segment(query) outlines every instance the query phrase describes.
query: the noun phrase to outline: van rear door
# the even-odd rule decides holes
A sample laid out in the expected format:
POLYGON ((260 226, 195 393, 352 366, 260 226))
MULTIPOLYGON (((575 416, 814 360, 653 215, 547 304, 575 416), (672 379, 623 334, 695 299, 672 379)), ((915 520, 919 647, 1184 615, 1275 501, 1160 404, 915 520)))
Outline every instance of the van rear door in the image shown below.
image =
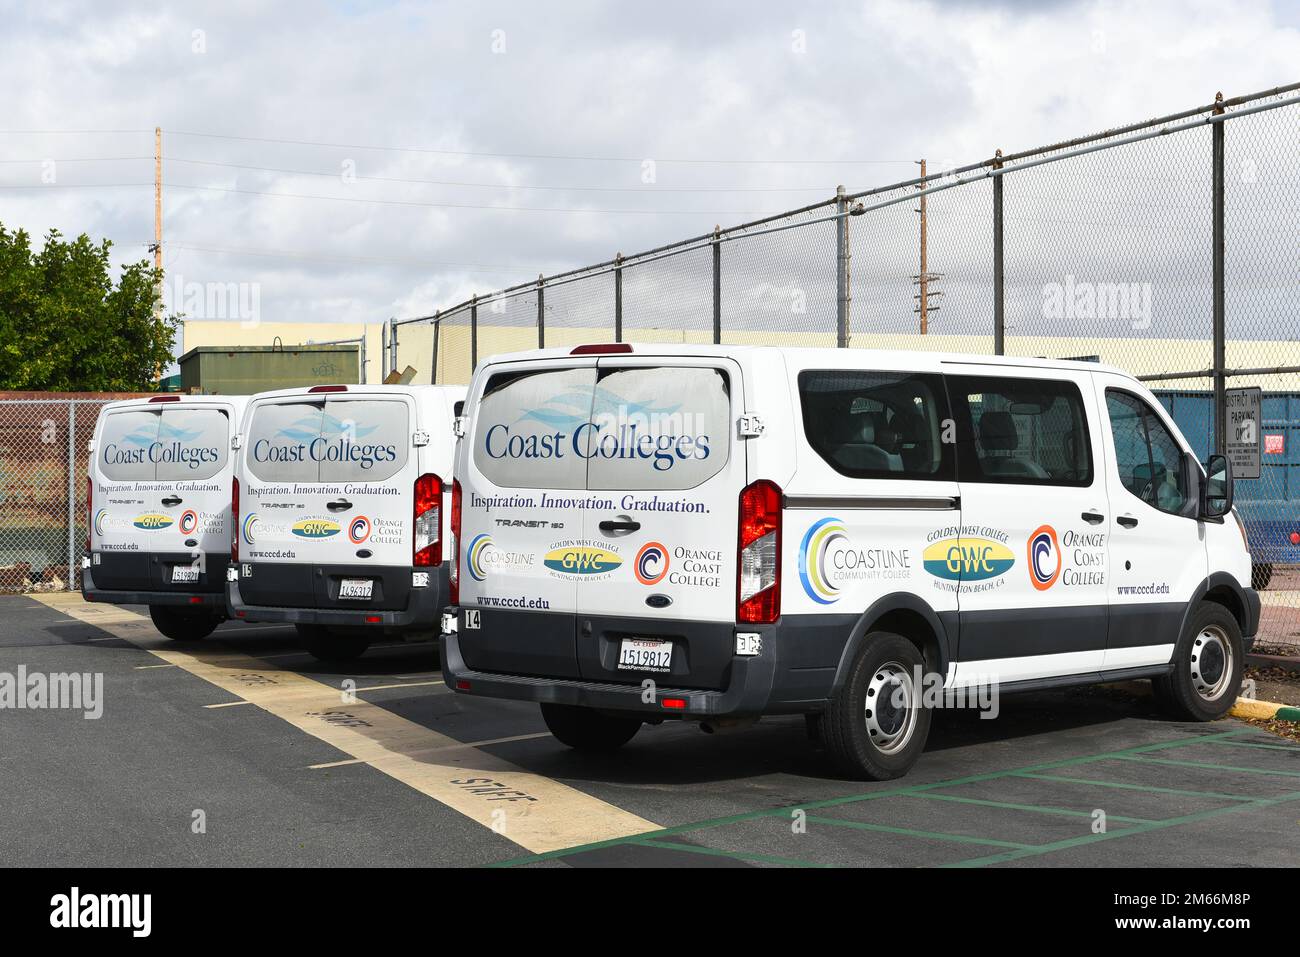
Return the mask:
POLYGON ((240 595, 250 604, 271 606, 400 609, 407 606, 411 580, 414 484, 418 465, 411 445, 416 413, 410 394, 349 392, 275 397, 255 404, 246 441, 245 479, 241 494, 241 558, 252 566, 250 575, 241 570, 240 595))
POLYGON ((724 688, 734 651, 739 496, 746 483, 745 445, 736 436, 736 421, 745 408, 741 368, 733 361, 717 358, 650 358, 627 355, 600 358, 589 429, 590 454, 587 476, 589 500, 581 543, 569 547, 578 558, 566 572, 576 585, 579 615, 577 643, 581 676, 587 680, 634 682, 654 678, 681 687, 724 688))
MULTIPOLYGON (((461 452, 460 604, 474 612, 482 627, 467 626, 462 635, 462 649, 467 665, 477 670, 569 678, 578 676, 575 630, 579 578, 568 570, 585 532, 583 519, 586 501, 588 427, 597 372, 595 359, 576 358, 566 361, 526 362, 490 367, 472 409, 467 449, 461 452)), ((596 563, 600 556, 586 554, 584 559, 596 563)))

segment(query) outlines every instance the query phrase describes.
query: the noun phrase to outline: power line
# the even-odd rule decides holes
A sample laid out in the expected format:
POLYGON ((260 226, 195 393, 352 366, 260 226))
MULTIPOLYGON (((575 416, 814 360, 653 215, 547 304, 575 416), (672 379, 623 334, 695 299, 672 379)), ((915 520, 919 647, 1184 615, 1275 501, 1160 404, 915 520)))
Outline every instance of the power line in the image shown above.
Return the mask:
POLYGON ((498 265, 434 260, 409 257, 381 256, 350 256, 325 253, 314 253, 298 250, 263 249, 247 247, 225 247, 175 240, 169 243, 170 248, 230 255, 241 255, 261 257, 274 257, 326 262, 347 262, 459 268, 469 271, 486 272, 517 273, 522 267, 502 264, 498 265))
POLYGON ((102 188, 129 188, 146 186, 153 187, 152 181, 145 183, 89 183, 69 184, 61 183, 39 184, 0 184, 0 189, 17 189, 21 190, 32 189, 41 190, 89 188, 93 189, 102 188))
POLYGON ((606 162, 627 162, 640 163, 651 158, 657 163, 715 165, 867 165, 910 164, 911 160, 879 159, 861 160, 799 159, 728 159, 704 158, 659 158, 652 155, 635 157, 476 151, 418 147, 390 146, 272 138, 167 129, 167 133, 174 135, 251 142, 318 147, 490 158, 606 162))
POLYGON ((491 210, 502 211, 645 215, 766 216, 770 211, 732 210, 710 210, 706 209, 690 210, 583 208, 506 206, 483 204, 440 203, 333 196, 276 192, 204 185, 164 183, 167 188, 201 190, 272 197, 406 207, 491 210))
MULTIPOLYGON (((800 191, 834 193, 835 186, 808 186, 786 187, 750 186, 731 187, 697 186, 672 187, 652 185, 633 187, 595 186, 529 185, 399 178, 356 175, 357 180, 405 184, 484 188, 503 190, 592 191, 657 193, 668 192, 789 192, 800 191)), ((336 179, 340 177, 340 172, 259 166, 175 157, 168 157, 167 162, 254 171, 326 177, 336 179)))
POLYGON ((26 159, 0 159, 0 163, 11 164, 37 164, 52 161, 59 163, 77 163, 110 162, 149 160, 154 158, 150 156, 106 157, 89 157, 67 158, 47 156, 42 158, 26 159))

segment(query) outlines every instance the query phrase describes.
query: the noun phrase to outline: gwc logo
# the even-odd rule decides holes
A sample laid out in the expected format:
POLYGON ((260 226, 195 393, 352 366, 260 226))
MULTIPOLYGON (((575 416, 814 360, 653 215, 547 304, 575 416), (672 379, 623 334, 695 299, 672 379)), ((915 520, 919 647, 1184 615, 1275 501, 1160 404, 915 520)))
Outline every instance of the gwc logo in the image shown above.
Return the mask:
POLYGON ((291 529, 292 534, 297 537, 315 540, 329 538, 339 533, 341 529, 337 522, 323 518, 309 518, 300 520, 293 525, 291 529))
POLYGON ((808 529, 801 542, 799 553, 799 566, 800 580, 807 595, 818 604, 829 605, 839 600, 840 588, 827 573, 828 565, 826 558, 829 550, 836 542, 847 540, 847 530, 839 518, 829 517, 817 522, 808 529))
POLYGON ((931 544, 923 551, 923 566, 928 573, 943 579, 964 582, 982 581, 1002 576, 1014 565, 1015 557, 1011 550, 1004 544, 989 539, 974 537, 944 538, 931 544))
POLYGON ((133 521, 134 527, 149 531, 160 530, 171 526, 174 523, 170 516, 157 513, 146 513, 136 517, 133 521))
POLYGON ((604 547, 577 542, 553 548, 544 555, 543 563, 549 570, 562 576, 580 576, 585 577, 609 574, 622 565, 624 559, 615 552, 604 547))
POLYGON ((1027 547, 1028 566, 1031 583, 1037 590, 1044 591, 1052 587, 1058 579, 1062 568, 1062 557, 1059 542, 1054 528, 1049 525, 1042 525, 1029 536, 1027 547))
POLYGON ((648 542, 640 548, 635 557, 633 569, 636 579, 643 585, 652 586, 657 584, 663 580, 669 569, 670 562, 668 550, 661 542, 648 542))

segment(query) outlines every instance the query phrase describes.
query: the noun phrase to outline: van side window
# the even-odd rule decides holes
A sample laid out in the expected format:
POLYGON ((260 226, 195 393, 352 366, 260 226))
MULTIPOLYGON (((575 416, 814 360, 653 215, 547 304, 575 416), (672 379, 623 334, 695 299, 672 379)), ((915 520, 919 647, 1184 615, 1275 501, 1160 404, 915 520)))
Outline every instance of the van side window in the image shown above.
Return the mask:
POLYGON ((959 472, 961 481, 1082 487, 1090 486, 1093 478, 1090 440, 1085 409, 1079 388, 1071 381, 983 376, 950 375, 946 377, 958 422, 959 472))
POLYGON ((1181 512, 1188 500, 1182 450, 1170 432, 1146 402, 1136 396, 1114 389, 1106 389, 1106 403, 1116 455, 1116 464, 1121 482, 1127 490, 1154 508, 1174 514, 1181 512))
POLYGON ((803 371, 798 380, 804 429, 809 445, 837 472, 855 478, 947 480, 955 479, 955 460, 952 443, 943 441, 944 422, 949 416, 943 384, 940 375, 858 370, 803 371))

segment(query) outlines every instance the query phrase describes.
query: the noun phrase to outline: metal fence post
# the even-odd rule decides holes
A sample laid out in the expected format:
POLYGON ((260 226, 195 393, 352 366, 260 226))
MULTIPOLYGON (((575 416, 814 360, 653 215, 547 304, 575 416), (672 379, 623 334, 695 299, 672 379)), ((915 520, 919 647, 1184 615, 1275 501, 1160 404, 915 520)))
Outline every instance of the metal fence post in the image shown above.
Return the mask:
POLYGON ((431 372, 431 384, 437 384, 439 339, 440 335, 440 311, 435 310, 432 339, 431 372))
POLYGON ((75 590, 76 575, 75 554, 75 529, 76 493, 75 489, 76 469, 75 437, 76 431, 76 400, 68 400, 68 439, 67 443, 68 505, 67 517, 68 527, 68 559, 66 583, 67 591, 75 590))
POLYGON ((477 366, 477 317, 478 313, 477 304, 477 297, 476 294, 471 298, 470 319, 470 329, 471 347, 470 351, 471 359, 471 367, 470 371, 471 375, 477 366))
MULTIPOLYGON (((1225 122, 1212 123, 1212 233, 1213 251, 1212 255, 1213 313, 1213 382, 1215 413, 1215 451, 1222 453, 1226 447, 1227 432, 1225 419, 1226 401, 1226 373, 1225 262, 1225 122)), ((1216 96, 1215 115, 1223 113, 1221 91, 1216 96)))
POLYGON ((538 348, 545 348, 545 319, 544 314, 545 310, 544 299, 544 277, 539 274, 537 285, 537 316, 538 348))
POLYGON ((712 244, 713 312, 713 344, 721 344, 721 264, 720 227, 715 225, 712 244))
POLYGON ((623 285, 622 266, 623 258, 620 251, 615 257, 614 278, 614 293, 615 297, 614 308, 614 324, 615 342, 623 342, 623 285))
POLYGON ((388 345, 389 349, 389 353, 386 359, 387 368, 383 370, 383 374, 380 380, 382 383, 390 371, 396 371, 399 356, 398 351, 398 329, 391 317, 388 321, 389 337, 388 345))
POLYGON ((836 310, 837 348, 846 348, 849 344, 849 245, 846 191, 844 185, 839 185, 836 192, 836 237, 837 259, 836 277, 837 299, 836 310))
MULTIPOLYGON (((995 175, 993 179, 993 304, 994 330, 994 355, 1005 355, 1005 327, 1004 258, 1003 175, 995 175)), ((994 154, 999 160, 993 164, 995 169, 1002 169, 1001 157, 1002 153, 1000 149, 994 154)))
POLYGON ((390 325, 386 322, 381 327, 381 381, 387 377, 390 352, 389 349, 389 339, 390 325))

